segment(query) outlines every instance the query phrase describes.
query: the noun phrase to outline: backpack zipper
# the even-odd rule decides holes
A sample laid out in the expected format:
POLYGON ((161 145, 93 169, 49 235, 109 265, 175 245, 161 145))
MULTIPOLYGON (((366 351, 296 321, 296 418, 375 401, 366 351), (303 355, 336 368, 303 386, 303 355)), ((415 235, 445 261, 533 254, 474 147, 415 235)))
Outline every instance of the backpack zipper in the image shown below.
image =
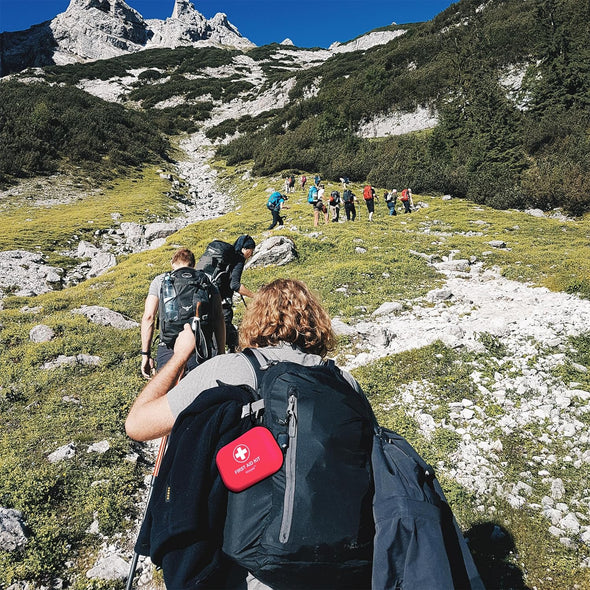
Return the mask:
POLYGON ((297 398, 293 389, 290 393, 288 400, 287 413, 289 444, 286 452, 285 463, 285 488, 283 510, 283 515, 279 535, 279 541, 282 543, 287 543, 290 533, 293 517, 295 490, 295 472, 297 441, 297 398))

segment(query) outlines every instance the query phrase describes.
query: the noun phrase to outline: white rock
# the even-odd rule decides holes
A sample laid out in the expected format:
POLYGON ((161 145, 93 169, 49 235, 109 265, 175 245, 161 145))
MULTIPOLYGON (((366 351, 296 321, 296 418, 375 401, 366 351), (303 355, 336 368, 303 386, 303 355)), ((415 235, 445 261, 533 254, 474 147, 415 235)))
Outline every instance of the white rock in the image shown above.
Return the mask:
POLYGON ((386 315, 401 312, 403 309, 403 305, 398 302, 385 302, 378 308, 373 312, 373 316, 386 315))
POLYGON ((557 478, 552 481, 551 486, 551 497, 556 500, 562 499, 565 494, 565 488, 564 484, 562 480, 557 478))
POLYGON ((357 330, 351 326, 345 323, 338 318, 334 317, 331 321, 332 328, 337 336, 352 336, 358 334, 357 330))
POLYGON ((95 566, 86 573, 87 578, 91 579, 112 580, 126 580, 129 569, 129 564, 121 557, 117 555, 111 555, 98 561, 95 566))
POLYGON ((100 454, 104 454, 106 452, 110 449, 110 445, 108 441, 107 440, 103 440, 103 441, 98 442, 91 445, 87 448, 87 453, 90 453, 95 452, 100 454))
POLYGON ((31 329, 29 333, 29 337, 32 342, 39 343, 49 342, 54 338, 55 334, 54 330, 48 326, 44 325, 37 325, 31 329))
POLYGON ((20 549, 26 545, 28 541, 28 537, 24 520, 23 514, 19 511, 13 509, 0 507, 0 551, 12 552, 20 549))
POLYGON ((60 447, 53 452, 48 455, 48 459, 50 463, 55 463, 60 462, 67 459, 74 458, 76 449, 75 443, 71 442, 66 445, 60 447))
POLYGON ((86 317, 93 323, 105 326, 112 326, 119 329, 134 329, 139 327, 139 323, 129 319, 119 313, 104 307, 98 306, 88 306, 84 305, 79 308, 73 309, 71 313, 84 315, 86 317))
POLYGON ((436 289, 427 293, 426 298, 429 301, 435 302, 440 301, 445 301, 453 297, 453 293, 448 289, 436 289))
POLYGON ((562 529, 570 533, 577 534, 580 530, 580 525, 578 520, 573 513, 570 513, 562 519, 558 525, 562 529))

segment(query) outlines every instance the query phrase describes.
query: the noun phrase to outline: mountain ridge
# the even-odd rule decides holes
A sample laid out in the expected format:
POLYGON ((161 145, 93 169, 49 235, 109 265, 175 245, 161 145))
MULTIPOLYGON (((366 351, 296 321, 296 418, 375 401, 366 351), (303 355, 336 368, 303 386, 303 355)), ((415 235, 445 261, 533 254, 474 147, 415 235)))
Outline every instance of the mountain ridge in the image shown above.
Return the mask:
POLYGON ((24 31, 0 33, 0 44, 2 51, 0 58, 0 76, 20 71, 29 67, 39 67, 89 61, 109 58, 153 48, 171 48, 185 46, 219 46, 246 49, 256 46, 241 34, 237 28, 229 22, 226 14, 218 13, 210 19, 206 19, 189 0, 176 0, 171 16, 166 19, 146 19, 123 0, 71 0, 67 9, 51 20, 35 25, 24 31))

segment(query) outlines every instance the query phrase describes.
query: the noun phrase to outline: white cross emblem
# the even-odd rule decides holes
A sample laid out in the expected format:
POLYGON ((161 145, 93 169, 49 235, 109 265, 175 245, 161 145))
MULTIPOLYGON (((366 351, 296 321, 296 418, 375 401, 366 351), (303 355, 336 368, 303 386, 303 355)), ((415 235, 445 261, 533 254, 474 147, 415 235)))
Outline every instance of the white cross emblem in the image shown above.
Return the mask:
POLYGON ((234 450, 233 454, 236 461, 241 463, 246 461, 250 455, 250 451, 248 447, 244 445, 238 445, 234 450))

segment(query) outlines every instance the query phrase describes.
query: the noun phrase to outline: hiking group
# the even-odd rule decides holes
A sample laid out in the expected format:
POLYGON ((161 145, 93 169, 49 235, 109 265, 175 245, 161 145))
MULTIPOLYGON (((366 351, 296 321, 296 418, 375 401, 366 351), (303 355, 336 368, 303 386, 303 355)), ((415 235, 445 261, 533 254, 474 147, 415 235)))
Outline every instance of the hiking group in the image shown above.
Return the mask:
MULTIPOLYGON (((313 207, 313 224, 316 228, 323 217, 324 224, 340 222, 340 208, 344 207, 346 221, 355 221, 357 217, 357 211, 355 203, 358 199, 349 187, 350 181, 347 177, 340 178, 342 185, 342 194, 337 190, 332 190, 326 200, 325 187, 319 175, 315 175, 313 184, 309 188, 307 192, 307 202, 313 207)), ((281 215, 281 211, 289 207, 284 203, 288 200, 287 194, 295 191, 295 175, 288 175, 285 180, 285 192, 273 191, 270 195, 266 204, 272 215, 272 220, 267 229, 283 228, 285 218, 281 215)), ((363 190, 363 200, 366 206, 368 215, 368 221, 372 221, 375 211, 375 203, 378 199, 375 189, 368 183, 363 190)), ((388 209, 389 215, 393 216, 397 215, 398 192, 396 188, 383 194, 383 200, 388 209)), ((404 213, 411 213, 414 206, 411 189, 407 188, 402 190, 399 199, 403 206, 404 213)), ((301 190, 304 190, 307 182, 307 177, 302 175, 300 179, 301 190)))
MULTIPOLYGON (((432 470, 402 437, 380 426, 357 380, 326 357, 336 342, 330 318, 317 296, 301 281, 280 277, 252 292, 240 284, 244 261, 252 255, 255 240, 245 235, 234 242, 232 262, 225 263, 217 240, 209 245, 199 263, 178 253, 172 259, 173 271, 155 278, 152 286, 161 293, 156 304, 151 286, 142 323, 142 354, 149 351, 157 310, 163 316, 173 307, 166 295, 167 278, 184 281, 178 291, 188 303, 185 284, 193 285, 195 294, 186 317, 178 311, 174 323, 175 335, 157 347, 166 347, 166 359, 133 402, 125 423, 127 435, 140 442, 163 437, 151 494, 135 549, 136 555, 148 555, 162 570, 167 590, 226 589, 255 590, 360 589, 484 589, 467 545, 432 470), (252 296, 241 322, 236 345, 225 355, 223 327, 225 292, 218 275, 227 276, 230 291, 252 296), (210 346, 201 346, 193 318, 198 319, 206 337, 217 341, 210 346), (193 358, 197 366, 186 371, 193 358)), ((142 359, 142 371, 147 377, 153 364, 142 359)), ((134 571, 133 565, 126 586, 131 587, 134 571)), ((161 318, 160 329, 169 329, 161 318)))

